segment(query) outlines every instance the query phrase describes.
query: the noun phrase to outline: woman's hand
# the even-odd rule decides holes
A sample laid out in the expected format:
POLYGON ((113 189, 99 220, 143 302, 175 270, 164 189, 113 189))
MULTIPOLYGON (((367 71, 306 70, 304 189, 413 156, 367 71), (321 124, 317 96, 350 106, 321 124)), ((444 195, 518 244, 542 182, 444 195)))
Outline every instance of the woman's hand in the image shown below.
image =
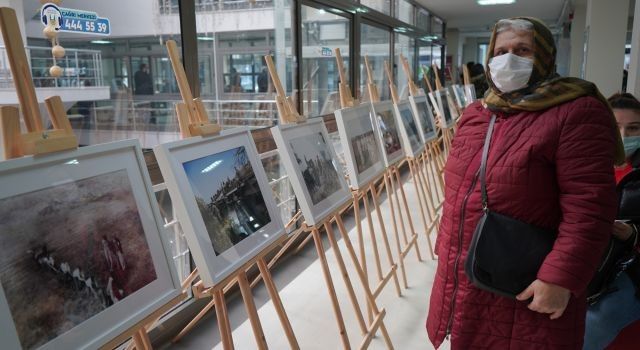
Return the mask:
POLYGON ((616 221, 614 222, 613 231, 613 235, 617 238, 623 241, 625 241, 629 239, 633 233, 633 228, 628 224, 620 221, 616 221))
POLYGON ((534 299, 529 303, 528 308, 533 311, 550 314, 550 319, 553 320, 561 317, 568 304, 571 294, 568 289, 536 279, 523 292, 516 296, 516 300, 524 301, 532 297, 534 299))

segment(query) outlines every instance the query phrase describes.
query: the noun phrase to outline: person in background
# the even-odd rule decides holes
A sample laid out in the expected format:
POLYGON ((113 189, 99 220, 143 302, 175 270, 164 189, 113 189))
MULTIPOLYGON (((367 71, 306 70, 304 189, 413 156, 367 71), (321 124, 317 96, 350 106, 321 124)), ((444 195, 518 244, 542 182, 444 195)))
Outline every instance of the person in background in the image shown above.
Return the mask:
MULTIPOLYGON (((584 350, 603 349, 613 341, 621 330, 635 321, 640 320, 640 263, 638 259, 638 230, 640 226, 640 221, 631 220, 626 222, 618 221, 614 222, 613 235, 627 245, 631 258, 624 261, 625 271, 621 271, 622 265, 616 270, 619 274, 608 288, 611 292, 601 297, 595 304, 590 306, 587 313, 584 350)), ((608 100, 613 110, 625 149, 626 162, 621 166, 615 168, 615 175, 619 193, 629 198, 640 198, 640 102, 632 95, 628 93, 619 93, 611 96, 608 100)), ((640 218, 640 203, 626 201, 621 203, 620 208, 621 213, 637 211, 640 218), (630 209, 624 206, 635 206, 630 209)), ((640 342, 640 333, 637 338, 640 342)))
POLYGON ((147 64, 143 63, 139 65, 139 69, 134 75, 135 88, 134 93, 136 95, 151 95, 154 93, 152 80, 147 64))
POLYGON ((445 169, 446 190, 436 247, 438 265, 432 290, 426 326, 430 341, 437 348, 450 336, 451 349, 582 349, 586 314, 586 288, 595 272, 609 238, 616 212, 615 181, 612 166, 624 162, 624 152, 613 114, 595 85, 581 79, 560 77, 555 70, 556 49, 553 35, 545 24, 535 18, 520 17, 497 21, 492 34, 486 63, 489 88, 482 101, 476 101, 465 109, 453 140, 445 169), (479 289, 467 278, 464 269, 468 251, 475 228, 483 213, 478 177, 484 142, 494 113, 496 119, 487 159, 486 183, 491 210, 535 226, 556 232, 555 244, 540 267, 535 280, 514 299, 479 289))

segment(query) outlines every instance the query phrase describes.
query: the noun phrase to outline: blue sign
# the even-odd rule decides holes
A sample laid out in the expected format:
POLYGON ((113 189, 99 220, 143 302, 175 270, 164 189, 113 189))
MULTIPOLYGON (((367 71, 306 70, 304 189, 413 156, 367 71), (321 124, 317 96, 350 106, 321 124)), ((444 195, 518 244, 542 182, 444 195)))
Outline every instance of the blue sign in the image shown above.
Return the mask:
POLYGON ((54 27, 56 31, 109 36, 111 32, 109 19, 99 17, 97 13, 93 12, 66 8, 61 8, 52 3, 43 4, 41 11, 41 21, 46 26, 51 23, 54 27))

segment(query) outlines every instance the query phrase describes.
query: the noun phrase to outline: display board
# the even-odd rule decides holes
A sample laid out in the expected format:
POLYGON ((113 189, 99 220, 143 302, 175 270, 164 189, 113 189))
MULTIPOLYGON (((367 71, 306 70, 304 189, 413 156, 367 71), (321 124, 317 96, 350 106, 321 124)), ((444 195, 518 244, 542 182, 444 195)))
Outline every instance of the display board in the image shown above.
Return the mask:
POLYGON ((151 188, 151 183, 138 140, 129 140, 107 144, 90 146, 45 156, 17 158, 0 163, 0 282, 0 341, 5 349, 64 349, 97 348, 123 333, 181 294, 181 289, 173 264, 158 206, 151 188))
POLYGON ((393 103, 390 101, 385 101, 372 104, 372 108, 375 115, 376 123, 373 124, 376 129, 378 141, 381 148, 383 150, 382 155, 385 166, 389 167, 397 163, 405 157, 405 153, 402 144, 399 124, 395 114, 393 103))
POLYGON ((421 139, 415 117, 414 117, 410 101, 406 100, 394 105, 395 113, 400 125, 400 133, 404 148, 407 156, 416 157, 421 153, 424 148, 424 144, 421 139))
POLYGON ((317 118, 300 124, 280 125, 273 127, 271 131, 286 169, 306 222, 309 225, 314 225, 336 211, 345 203, 352 198, 340 164, 336 161, 337 157, 330 140, 322 118, 317 118))
POLYGON ((174 202, 177 217, 181 222, 189 247, 202 279, 206 287, 214 286, 234 272, 281 236, 284 232, 284 227, 265 173, 250 133, 244 130, 215 137, 196 137, 159 145, 154 150, 167 187, 174 202))
POLYGON ((342 146, 344 150, 345 161, 349 176, 351 187, 357 189, 364 187, 381 175, 385 167, 372 118, 373 111, 370 104, 367 103, 354 107, 336 110, 335 115, 342 146))
POLYGON ((418 96, 410 96, 409 100, 414 113, 420 136, 423 142, 426 143, 433 141, 437 136, 435 129, 435 121, 430 107, 428 103, 426 95, 422 95, 418 96))

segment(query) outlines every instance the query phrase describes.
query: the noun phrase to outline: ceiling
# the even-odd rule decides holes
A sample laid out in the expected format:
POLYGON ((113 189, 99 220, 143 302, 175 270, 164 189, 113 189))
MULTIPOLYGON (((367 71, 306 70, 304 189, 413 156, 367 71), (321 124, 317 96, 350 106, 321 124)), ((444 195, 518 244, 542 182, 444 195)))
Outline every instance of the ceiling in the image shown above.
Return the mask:
POLYGON ((445 19, 447 23, 447 29, 456 28, 463 32, 472 31, 488 31, 498 19, 507 18, 518 16, 530 16, 539 18, 545 21, 547 24, 552 25, 556 23, 561 14, 564 2, 570 0, 516 0, 515 4, 505 5, 481 6, 476 3, 476 0, 416 0, 421 4, 435 14, 445 19))

